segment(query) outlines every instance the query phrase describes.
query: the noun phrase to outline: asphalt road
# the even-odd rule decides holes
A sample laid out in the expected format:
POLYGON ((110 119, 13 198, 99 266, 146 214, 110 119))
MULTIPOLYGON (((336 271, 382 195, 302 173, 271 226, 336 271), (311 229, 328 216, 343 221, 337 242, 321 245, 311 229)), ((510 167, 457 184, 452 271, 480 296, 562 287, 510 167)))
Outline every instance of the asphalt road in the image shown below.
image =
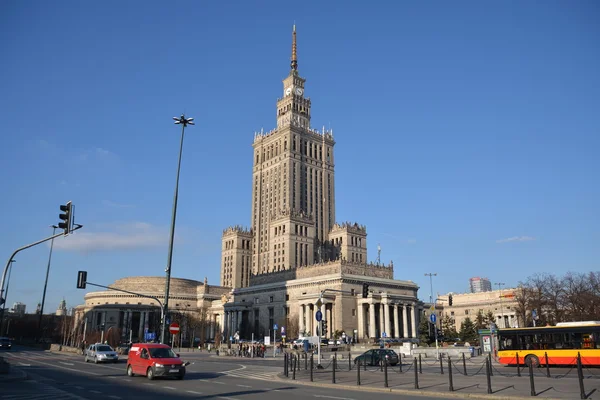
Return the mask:
POLYGON ((205 353, 182 353, 182 359, 193 363, 187 367, 186 378, 182 381, 166 379, 150 381, 143 377, 127 377, 125 360, 115 364, 101 364, 85 363, 82 356, 65 353, 53 353, 16 347, 13 351, 3 353, 13 366, 25 370, 31 379, 17 382, 3 382, 0 399, 24 399, 50 399, 54 400, 73 399, 105 400, 110 399, 202 399, 215 398, 225 400, 255 400, 280 399, 285 396, 289 400, 297 399, 332 400, 370 400, 375 395, 379 400, 404 399, 431 399, 440 397, 430 397, 368 392, 355 390, 325 388, 313 386, 297 385, 288 381, 281 381, 276 377, 282 370, 282 361, 217 357, 205 353))

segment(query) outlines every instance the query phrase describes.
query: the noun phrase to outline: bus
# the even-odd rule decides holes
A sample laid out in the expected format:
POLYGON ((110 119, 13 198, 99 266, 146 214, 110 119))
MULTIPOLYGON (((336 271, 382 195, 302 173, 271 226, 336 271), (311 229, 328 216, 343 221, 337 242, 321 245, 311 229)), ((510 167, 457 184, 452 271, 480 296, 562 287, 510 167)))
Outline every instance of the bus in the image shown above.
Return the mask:
POLYGON ((578 354, 580 355, 582 364, 590 366, 600 366, 600 321, 585 321, 581 322, 573 322, 559 323, 555 326, 523 328, 506 328, 498 330, 498 361, 505 365, 524 365, 536 367, 546 364, 546 353, 549 365, 572 365, 576 364, 578 354))

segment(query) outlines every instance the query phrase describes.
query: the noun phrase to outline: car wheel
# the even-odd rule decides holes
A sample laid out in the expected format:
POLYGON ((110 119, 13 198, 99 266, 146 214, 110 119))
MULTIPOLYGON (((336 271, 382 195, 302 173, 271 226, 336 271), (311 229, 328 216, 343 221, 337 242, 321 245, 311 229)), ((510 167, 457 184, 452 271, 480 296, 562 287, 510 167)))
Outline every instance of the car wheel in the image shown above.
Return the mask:
POLYGON ((147 371, 147 377, 149 380, 153 380, 154 379, 154 375, 152 367, 149 367, 147 371))
POLYGON ((184 378, 185 374, 185 372, 181 372, 183 373, 180 373, 180 375, 176 376, 177 381, 178 380, 182 380, 184 378))
POLYGON ((85 357, 85 362, 87 363, 89 361, 87 355, 85 357))
POLYGON ((133 377, 134 375, 132 368, 132 366, 130 365, 128 365, 127 370, 127 374, 129 377, 133 377))
POLYGON ((98 360, 96 356, 94 356, 94 363, 97 364, 98 364, 98 360))

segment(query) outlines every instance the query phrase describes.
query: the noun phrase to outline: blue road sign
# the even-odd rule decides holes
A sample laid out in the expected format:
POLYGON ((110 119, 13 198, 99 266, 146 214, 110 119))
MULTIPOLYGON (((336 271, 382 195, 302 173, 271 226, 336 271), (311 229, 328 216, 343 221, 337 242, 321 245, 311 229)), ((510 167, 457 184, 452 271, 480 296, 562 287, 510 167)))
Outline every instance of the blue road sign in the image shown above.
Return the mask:
POLYGON ((276 330, 278 329, 278 325, 276 324, 274 324, 273 329, 276 330))
POLYGON ((382 335, 383 338, 387 337, 387 333, 385 332, 383 332, 382 335))
POLYGON ((281 334, 284 335, 286 334, 286 331, 284 326, 282 326, 281 329, 281 334))
POLYGON ((322 320, 322 312, 319 310, 318 310, 315 315, 316 320, 319 322, 322 320))
POLYGON ((431 322, 431 323, 435 324, 436 322, 436 315, 434 314, 430 314, 429 318, 431 322))
POLYGON ((146 332, 144 336, 145 340, 148 341, 155 340, 156 338, 156 334, 153 332, 146 332))

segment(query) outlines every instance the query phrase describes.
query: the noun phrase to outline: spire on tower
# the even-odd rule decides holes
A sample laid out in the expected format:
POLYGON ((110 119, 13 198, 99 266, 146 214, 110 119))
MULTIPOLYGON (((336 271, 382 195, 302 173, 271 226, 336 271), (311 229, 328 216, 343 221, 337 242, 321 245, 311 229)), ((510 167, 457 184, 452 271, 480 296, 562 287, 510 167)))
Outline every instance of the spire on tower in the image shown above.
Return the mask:
POLYGON ((297 59, 296 40, 296 28, 294 23, 293 28, 293 34, 292 47, 292 51, 291 66, 292 70, 297 70, 297 59))

